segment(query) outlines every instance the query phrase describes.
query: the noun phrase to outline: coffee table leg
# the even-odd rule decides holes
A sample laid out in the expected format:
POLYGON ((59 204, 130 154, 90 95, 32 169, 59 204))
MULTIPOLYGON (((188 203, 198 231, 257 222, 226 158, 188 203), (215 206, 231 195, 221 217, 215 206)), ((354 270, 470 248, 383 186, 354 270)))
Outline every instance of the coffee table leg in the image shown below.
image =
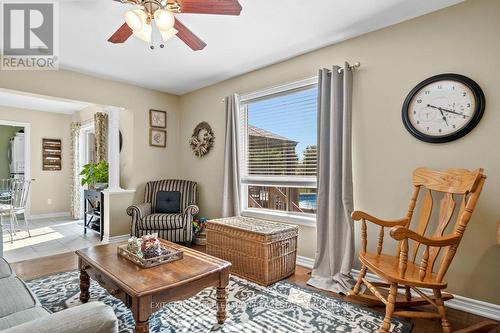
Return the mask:
POLYGON ((148 333, 149 329, 149 321, 142 322, 136 321, 136 325, 135 330, 136 333, 148 333))
POLYGON ((88 274, 84 270, 80 270, 80 294, 79 298, 82 303, 87 303, 90 297, 89 289, 90 285, 90 279, 88 274))
POLYGON ((224 287, 218 287, 217 290, 216 297, 217 297, 216 301, 217 305, 217 320, 218 324, 224 324, 226 317, 226 288, 224 287))

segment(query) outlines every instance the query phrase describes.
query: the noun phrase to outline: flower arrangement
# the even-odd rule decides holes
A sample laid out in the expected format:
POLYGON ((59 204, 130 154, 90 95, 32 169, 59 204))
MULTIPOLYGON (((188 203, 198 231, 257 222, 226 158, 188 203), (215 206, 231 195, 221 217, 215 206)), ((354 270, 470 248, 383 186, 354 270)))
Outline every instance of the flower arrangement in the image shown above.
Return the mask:
POLYGON ((193 223, 193 231, 195 236, 199 236, 203 234, 205 230, 207 218, 203 217, 195 217, 193 220, 192 225, 193 223))
POLYGON ((151 235, 143 235, 141 238, 133 237, 128 240, 127 250, 132 253, 142 258, 148 259, 168 254, 169 252, 168 250, 162 247, 157 235, 156 233, 151 235))

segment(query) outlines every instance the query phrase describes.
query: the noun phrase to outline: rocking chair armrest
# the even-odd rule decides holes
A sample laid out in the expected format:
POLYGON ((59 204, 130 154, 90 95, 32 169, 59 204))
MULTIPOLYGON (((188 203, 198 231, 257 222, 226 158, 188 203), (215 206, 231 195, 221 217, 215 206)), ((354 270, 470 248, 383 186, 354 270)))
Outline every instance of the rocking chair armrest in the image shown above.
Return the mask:
POLYGON ((449 246, 457 244, 460 240, 460 236, 456 235, 443 236, 439 237, 426 237, 419 234, 405 227, 401 226, 396 226, 391 229, 390 234, 393 239, 400 241, 408 238, 428 246, 441 247, 449 246))
POLYGON ((408 219, 404 218, 397 220, 388 221, 379 219, 369 214, 362 211, 354 211, 351 215, 352 219, 356 221, 362 220, 366 220, 373 223, 383 227, 387 227, 404 226, 408 223, 408 219))

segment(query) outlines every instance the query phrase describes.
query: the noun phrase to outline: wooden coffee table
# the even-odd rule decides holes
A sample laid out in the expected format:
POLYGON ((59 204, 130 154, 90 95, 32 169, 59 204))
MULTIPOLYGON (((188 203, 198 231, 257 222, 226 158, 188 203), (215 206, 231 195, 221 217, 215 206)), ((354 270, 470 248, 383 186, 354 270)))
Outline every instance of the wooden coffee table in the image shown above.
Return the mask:
POLYGON ((130 308, 136 323, 136 332, 143 333, 148 332, 150 315, 161 309, 169 302, 190 298, 203 289, 209 287, 216 287, 217 322, 222 325, 226 318, 226 290, 229 280, 230 263, 195 250, 162 240, 162 244, 181 249, 184 253, 183 259, 151 268, 144 269, 117 254, 117 246, 124 243, 101 245, 76 251, 79 259, 80 279, 80 300, 84 303, 88 302, 90 296, 89 292, 90 278, 96 281, 112 295, 123 301, 126 306, 130 308))

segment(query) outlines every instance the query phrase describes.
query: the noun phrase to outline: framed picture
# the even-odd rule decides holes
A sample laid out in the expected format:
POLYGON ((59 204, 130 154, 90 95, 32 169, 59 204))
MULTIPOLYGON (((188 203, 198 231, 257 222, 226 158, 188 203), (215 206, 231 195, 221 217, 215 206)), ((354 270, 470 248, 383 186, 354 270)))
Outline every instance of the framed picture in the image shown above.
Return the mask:
POLYGON ((167 115, 166 111, 152 110, 150 110, 150 127, 159 128, 166 128, 167 126, 167 115))
POLYGON ((157 147, 166 147, 167 135, 167 134, 166 130, 151 128, 150 131, 150 146, 157 147))

